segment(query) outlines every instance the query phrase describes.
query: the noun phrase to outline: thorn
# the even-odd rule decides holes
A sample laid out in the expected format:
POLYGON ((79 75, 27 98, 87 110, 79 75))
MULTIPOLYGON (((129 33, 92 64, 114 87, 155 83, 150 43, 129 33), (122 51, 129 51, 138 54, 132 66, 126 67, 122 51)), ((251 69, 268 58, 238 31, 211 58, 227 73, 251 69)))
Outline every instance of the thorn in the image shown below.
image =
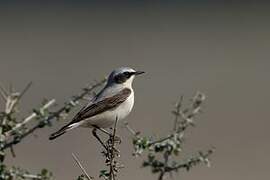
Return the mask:
POLYGON ((7 101, 8 93, 7 92, 1 84, 0 87, 0 96, 6 101, 7 101))
POLYGON ((12 84, 10 82, 9 87, 9 92, 10 94, 14 92, 13 89, 14 91, 12 84))
POLYGON ((13 158, 17 157, 16 156, 13 146, 11 146, 10 149, 11 153, 13 158))
POLYGON ((19 99, 27 92, 32 85, 33 84, 32 81, 30 81, 23 90, 20 94, 18 98, 19 99))

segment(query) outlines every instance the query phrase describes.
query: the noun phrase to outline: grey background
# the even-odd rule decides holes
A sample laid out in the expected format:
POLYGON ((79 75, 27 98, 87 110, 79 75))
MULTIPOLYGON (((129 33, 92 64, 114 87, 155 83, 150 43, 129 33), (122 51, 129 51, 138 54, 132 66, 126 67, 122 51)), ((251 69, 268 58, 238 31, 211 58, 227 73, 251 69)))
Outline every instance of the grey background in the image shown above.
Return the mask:
MULTIPOLYGON (((186 3, 182 1, 176 2, 139 1, 126 3, 68 2, 60 2, 54 3, 46 1, 42 3, 34 2, 24 3, 20 2, 0 3, 0 82, 5 85, 12 83, 20 91, 28 81, 34 81, 34 86, 25 97, 21 105, 25 107, 22 113, 22 117, 27 115, 44 97, 57 99, 59 104, 78 91, 88 83, 103 77, 113 69, 120 66, 129 66, 139 70, 143 70, 148 73, 137 79, 134 84, 136 100, 134 109, 128 120, 132 126, 148 135, 166 135, 172 125, 172 117, 170 111, 179 96, 184 94, 187 99, 198 90, 206 93, 208 98, 204 107, 204 112, 197 123, 197 127, 189 132, 186 146, 188 151, 185 155, 191 154, 198 149, 206 149, 212 145, 218 149, 211 159, 213 165, 210 169, 203 166, 196 167, 190 172, 181 171, 175 179, 187 179, 223 180, 232 179, 243 180, 268 179, 270 158, 269 131, 269 56, 270 44, 269 3, 246 1, 242 3, 215 1, 193 1, 186 3)), ((81 173, 72 160, 71 152, 77 153, 91 175, 96 176, 103 167, 103 159, 100 155, 100 147, 87 129, 77 129, 52 142, 47 141, 50 134, 66 122, 58 122, 51 128, 46 128, 36 132, 37 138, 31 136, 15 147, 17 157, 13 159, 9 153, 6 160, 9 165, 15 164, 36 172, 44 166, 53 171, 56 178, 65 180, 72 179, 81 173)), ((140 169, 141 159, 131 157, 132 149, 129 132, 121 128, 119 132, 124 140, 120 147, 122 155, 121 160, 126 166, 120 173, 120 179, 156 179, 148 169, 140 169)))

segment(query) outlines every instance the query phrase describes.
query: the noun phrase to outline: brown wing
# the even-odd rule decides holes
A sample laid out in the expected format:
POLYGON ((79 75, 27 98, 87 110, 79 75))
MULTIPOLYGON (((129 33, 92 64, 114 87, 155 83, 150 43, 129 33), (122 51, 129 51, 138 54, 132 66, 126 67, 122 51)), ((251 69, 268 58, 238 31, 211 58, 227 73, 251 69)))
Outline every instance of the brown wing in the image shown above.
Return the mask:
POLYGON ((117 94, 111 97, 106 98, 96 103, 92 104, 87 107, 84 108, 80 111, 77 114, 73 119, 68 125, 79 122, 80 121, 96 115, 106 111, 115 109, 117 107, 127 99, 131 93, 131 90, 127 88, 125 88, 117 94))

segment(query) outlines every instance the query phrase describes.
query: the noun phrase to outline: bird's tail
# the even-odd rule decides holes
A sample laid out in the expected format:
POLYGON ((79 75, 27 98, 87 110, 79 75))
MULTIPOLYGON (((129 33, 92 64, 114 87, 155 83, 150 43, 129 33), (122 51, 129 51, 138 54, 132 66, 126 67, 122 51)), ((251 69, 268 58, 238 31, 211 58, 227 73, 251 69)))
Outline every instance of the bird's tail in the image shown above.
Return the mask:
POLYGON ((63 127, 54 133, 51 134, 49 138, 49 140, 53 140, 58 137, 62 135, 68 131, 74 128, 79 126, 80 124, 78 123, 73 124, 67 125, 63 127))

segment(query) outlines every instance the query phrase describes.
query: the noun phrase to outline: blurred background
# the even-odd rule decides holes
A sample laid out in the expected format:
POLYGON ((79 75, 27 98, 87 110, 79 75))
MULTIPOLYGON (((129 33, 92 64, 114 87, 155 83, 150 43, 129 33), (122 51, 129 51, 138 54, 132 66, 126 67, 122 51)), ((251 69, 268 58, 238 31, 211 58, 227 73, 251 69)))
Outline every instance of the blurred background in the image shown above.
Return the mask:
MULTIPOLYGON (((186 147, 187 155, 200 150, 214 146, 218 149, 212 157, 212 167, 197 166, 189 172, 181 171, 175 179, 196 180, 224 180, 231 179, 244 180, 265 179, 269 178, 270 145, 269 118, 270 35, 269 12, 270 4, 258 1, 201 1, 197 0, 187 1, 134 1, 118 2, 76 1, 40 1, 26 2, 18 1, 0 2, 0 82, 4 85, 13 84, 17 90, 22 90, 29 81, 33 81, 34 85, 22 101, 22 117, 26 116, 35 107, 39 105, 43 98, 57 98, 59 106, 72 95, 78 93, 85 85, 102 78, 115 68, 122 66, 127 66, 148 72, 134 82, 135 95, 135 107, 128 119, 131 126, 147 135, 166 135, 173 125, 173 117, 170 112, 180 95, 184 95, 187 101, 198 90, 204 92, 207 96, 204 112, 197 121, 197 126, 189 131, 186 147)), ((52 171, 57 179, 61 180, 73 179, 82 173, 75 164, 70 153, 75 152, 82 161, 90 175, 97 176, 104 165, 103 159, 100 155, 100 146, 87 129, 77 129, 52 142, 48 140, 48 135, 67 122, 56 122, 53 127, 39 130, 36 135, 26 139, 15 147, 16 159, 9 154, 7 160, 7 164, 21 166, 34 172, 46 167, 52 171)), ((133 157, 129 133, 122 128, 118 130, 124 142, 120 145, 121 161, 126 167, 120 171, 120 179, 136 180, 141 179, 155 180, 149 169, 140 169, 142 159, 133 157)))

